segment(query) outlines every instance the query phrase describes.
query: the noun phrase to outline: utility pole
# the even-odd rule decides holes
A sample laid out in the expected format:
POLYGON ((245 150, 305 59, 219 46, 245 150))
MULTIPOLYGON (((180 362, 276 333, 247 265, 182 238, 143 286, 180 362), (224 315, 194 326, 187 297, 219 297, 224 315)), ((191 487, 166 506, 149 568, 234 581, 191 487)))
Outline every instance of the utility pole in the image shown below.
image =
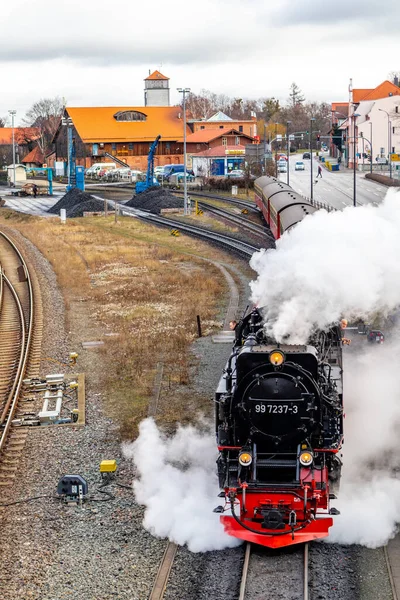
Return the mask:
POLYGON ((186 148, 186 94, 190 94, 190 88, 177 88, 177 91, 183 94, 183 112, 184 134, 184 142, 183 140, 184 148, 184 216, 189 214, 188 204, 187 187, 187 178, 186 167, 187 163, 186 148))
POLYGON ((16 110, 10 110, 8 111, 12 118, 12 146, 13 166, 13 186, 15 189, 16 183, 16 177, 15 156, 15 145, 14 124, 14 118, 16 114, 16 110))
POLYGON ((289 185, 289 180, 290 180, 289 176, 290 158, 290 150, 289 131, 289 126, 291 123, 291 121, 287 121, 286 133, 287 139, 287 185, 289 185))
POLYGON ((311 204, 313 201, 313 159, 312 144, 313 126, 313 122, 317 119, 313 118, 310 118, 310 155, 311 163, 310 167, 311 183, 311 192, 310 196, 311 200, 311 204))

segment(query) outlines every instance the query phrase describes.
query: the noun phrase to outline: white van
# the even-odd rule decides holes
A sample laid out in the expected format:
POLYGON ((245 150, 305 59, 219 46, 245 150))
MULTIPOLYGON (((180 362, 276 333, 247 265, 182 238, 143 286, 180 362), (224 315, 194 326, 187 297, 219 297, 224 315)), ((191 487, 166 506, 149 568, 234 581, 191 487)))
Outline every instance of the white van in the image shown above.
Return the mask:
POLYGON ((116 169, 116 163, 95 163, 90 167, 88 168, 86 172, 86 176, 93 177, 95 177, 99 175, 101 171, 107 171, 112 169, 116 169))

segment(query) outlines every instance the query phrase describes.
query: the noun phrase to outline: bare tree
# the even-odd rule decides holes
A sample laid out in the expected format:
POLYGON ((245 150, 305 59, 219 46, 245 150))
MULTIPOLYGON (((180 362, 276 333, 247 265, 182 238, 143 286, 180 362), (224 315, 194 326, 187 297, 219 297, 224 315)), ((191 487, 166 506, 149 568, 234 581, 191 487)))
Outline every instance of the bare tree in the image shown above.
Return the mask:
POLYGON ((2 128, 6 127, 7 118, 5 117, 0 117, 0 128, 2 128))
POLYGON ((34 103, 27 112, 22 122, 24 126, 33 127, 37 129, 39 137, 37 141, 39 147, 44 156, 46 155, 51 148, 51 143, 54 135, 57 129, 66 103, 65 99, 58 97, 42 99, 34 103))
POLYGON ((293 108, 298 105, 302 105, 305 100, 305 98, 302 94, 302 93, 300 89, 295 82, 293 82, 290 87, 290 91, 288 101, 289 105, 293 108))

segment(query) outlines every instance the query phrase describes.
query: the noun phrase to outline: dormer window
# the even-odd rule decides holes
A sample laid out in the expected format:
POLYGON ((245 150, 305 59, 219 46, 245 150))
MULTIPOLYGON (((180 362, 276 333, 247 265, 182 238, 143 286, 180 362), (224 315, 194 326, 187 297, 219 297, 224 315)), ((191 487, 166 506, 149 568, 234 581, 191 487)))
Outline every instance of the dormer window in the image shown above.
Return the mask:
POLYGON ((144 113, 137 111, 129 110, 131 111, 120 111, 115 114, 114 113, 114 117, 117 121, 121 121, 125 122, 129 121, 133 122, 142 121, 146 121, 147 117, 144 113))

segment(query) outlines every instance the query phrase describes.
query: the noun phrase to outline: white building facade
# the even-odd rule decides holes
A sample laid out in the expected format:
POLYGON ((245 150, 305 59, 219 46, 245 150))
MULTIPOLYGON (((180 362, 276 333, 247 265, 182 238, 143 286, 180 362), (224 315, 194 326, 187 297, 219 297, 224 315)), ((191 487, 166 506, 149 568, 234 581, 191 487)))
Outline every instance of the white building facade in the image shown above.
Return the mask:
POLYGON ((366 100, 350 106, 350 118, 342 124, 341 128, 346 130, 347 143, 349 160, 349 167, 353 167, 354 155, 354 141, 355 139, 356 163, 359 170, 369 170, 371 163, 370 158, 372 154, 373 170, 389 170, 389 162, 393 171, 400 173, 400 163, 397 159, 397 155, 400 155, 400 95, 370 101, 366 100))

